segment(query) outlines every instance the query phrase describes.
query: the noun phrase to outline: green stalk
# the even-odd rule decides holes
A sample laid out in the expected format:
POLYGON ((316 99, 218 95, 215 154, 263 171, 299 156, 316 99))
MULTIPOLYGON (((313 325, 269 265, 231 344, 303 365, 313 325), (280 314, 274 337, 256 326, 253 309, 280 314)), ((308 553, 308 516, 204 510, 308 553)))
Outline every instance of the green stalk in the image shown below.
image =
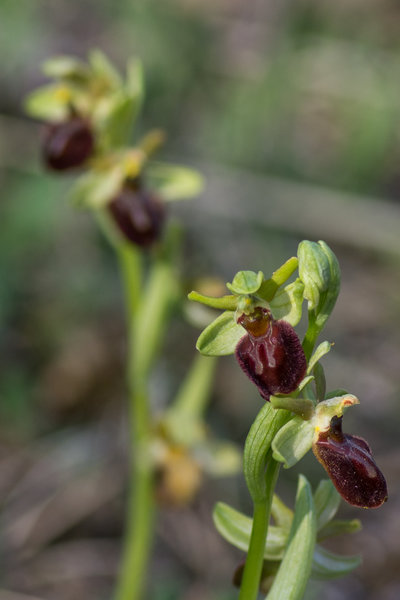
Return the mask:
POLYGON ((266 484, 265 495, 263 500, 254 503, 253 522, 251 537, 239 595, 239 600, 256 600, 259 593, 259 587, 264 557, 265 546, 270 518, 272 501, 274 491, 279 471, 280 465, 277 461, 273 460, 270 452, 266 470, 266 484))
POLYGON ((137 382, 131 395, 130 416, 131 446, 130 488, 127 509, 127 522, 124 545, 123 555, 118 583, 115 595, 115 600, 137 600, 142 597, 153 537, 155 512, 153 467, 148 450, 151 440, 151 422, 148 407, 148 396, 145 382, 137 382))
POLYGON ((150 452, 152 437, 152 421, 149 408, 148 381, 150 371, 156 357, 158 348, 163 335, 171 304, 176 294, 176 281, 170 261, 170 257, 160 256, 154 259, 148 278, 146 287, 142 290, 141 279, 140 256, 135 255, 128 247, 119 247, 117 252, 119 259, 128 318, 129 341, 128 346, 128 383, 130 394, 129 421, 131 446, 130 453, 130 487, 127 508, 127 523, 121 567, 114 600, 139 600, 143 595, 148 563, 154 534, 155 503, 154 498, 154 467, 150 452))

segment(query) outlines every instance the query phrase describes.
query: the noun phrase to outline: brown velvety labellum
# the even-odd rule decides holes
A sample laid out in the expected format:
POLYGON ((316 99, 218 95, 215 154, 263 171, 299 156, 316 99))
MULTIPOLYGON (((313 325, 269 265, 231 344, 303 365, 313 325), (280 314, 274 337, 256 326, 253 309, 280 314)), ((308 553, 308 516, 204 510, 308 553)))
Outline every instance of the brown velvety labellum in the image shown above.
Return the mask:
POLYGON ((263 313, 263 319, 256 319, 243 315, 238 320, 248 332, 238 343, 235 354, 241 368, 246 374, 257 386, 261 395, 265 400, 269 400, 270 395, 290 393, 295 390, 305 375, 307 363, 300 341, 293 327, 287 322, 274 320, 267 309, 256 309, 258 316, 263 313))
POLYGON ((342 433, 341 423, 342 418, 334 417, 331 422, 331 428, 326 432, 322 432, 313 446, 313 450, 316 457, 325 469, 340 495, 351 505, 363 508, 378 508, 386 501, 388 496, 385 478, 373 459, 371 451, 367 442, 359 437, 342 433))
POLYGON ((42 146, 43 158, 46 166, 54 170, 62 171, 82 166, 92 153, 94 149, 94 137, 88 122, 81 118, 74 117, 66 121, 48 125, 45 130, 42 146))
POLYGON ((109 205, 109 209, 115 222, 125 237, 133 243, 141 247, 148 247, 158 240, 161 236, 165 219, 165 209, 163 204, 156 195, 142 188, 136 180, 131 182, 126 182, 117 196, 113 199, 109 205))

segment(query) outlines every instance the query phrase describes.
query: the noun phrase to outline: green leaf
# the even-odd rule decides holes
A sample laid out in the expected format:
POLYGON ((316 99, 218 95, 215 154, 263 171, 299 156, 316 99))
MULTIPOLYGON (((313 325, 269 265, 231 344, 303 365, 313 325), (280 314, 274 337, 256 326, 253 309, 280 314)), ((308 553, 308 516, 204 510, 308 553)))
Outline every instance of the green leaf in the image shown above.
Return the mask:
POLYGON ((320 359, 329 352, 332 346, 332 344, 327 341, 324 341, 317 347, 310 359, 307 370, 307 374, 311 374, 312 371, 315 366, 320 359))
POLYGON ((24 101, 24 106, 27 113, 33 117, 48 121, 60 121, 66 118, 69 114, 69 103, 71 96, 67 88, 58 84, 52 84, 50 85, 41 87, 29 94, 24 101))
POLYGON ((243 458, 245 479, 250 493, 255 504, 260 503, 265 501, 267 492, 265 477, 265 471, 272 441, 277 433, 290 418, 290 413, 285 410, 276 410, 270 403, 266 403, 259 412, 251 427, 245 443, 244 454, 243 458))
POLYGON ((49 77, 58 79, 62 79, 78 83, 82 81, 87 81, 90 75, 89 69, 85 63, 74 56, 55 56, 45 61, 42 65, 42 69, 44 74, 49 77))
POLYGON ((124 179, 124 174, 120 164, 106 171, 96 171, 92 170, 84 174, 78 179, 71 190, 69 197, 72 202, 79 206, 85 206, 94 209, 100 209, 107 205, 119 191, 124 179))
POLYGON ((361 565, 362 560, 360 556, 356 555, 350 556, 341 556, 327 550, 318 545, 316 545, 313 558, 311 578, 321 580, 333 579, 344 576, 348 574, 356 568, 361 565))
POLYGON ((261 285, 264 279, 264 274, 260 271, 256 273, 252 271, 239 271, 235 276, 232 282, 226 284, 227 288, 232 292, 236 294, 253 294, 257 292, 261 285))
POLYGON ((242 327, 236 323, 235 316, 232 311, 226 311, 219 316, 202 332, 197 341, 196 346, 197 350, 203 354, 209 356, 220 356, 233 354, 239 341, 246 333, 242 327))
POLYGON ((277 292, 274 297, 270 302, 271 311, 275 319, 282 319, 288 322, 293 326, 297 325, 301 319, 302 313, 303 293, 304 285, 298 277, 296 280, 277 292))
POLYGON ((268 596, 268 600, 302 600, 311 571, 316 539, 316 520, 315 511, 311 488, 305 477, 300 474, 296 500, 296 506, 287 546, 283 559, 268 596))
POLYGON ((293 518, 293 511, 287 507, 279 497, 275 494, 274 494, 271 507, 271 514, 277 526, 289 530, 291 526, 293 518))
POLYGON ((358 519, 354 519, 350 520, 333 520, 326 524, 323 528, 318 531, 318 541, 322 541, 329 538, 340 535, 354 533, 359 532, 362 528, 361 521, 358 519))
POLYGON ((284 463, 285 468, 289 468, 296 464, 311 448, 314 434, 314 427, 312 421, 304 421, 301 417, 296 416, 287 423, 277 434, 274 438, 272 444, 273 454, 273 458, 278 461, 284 463))
POLYGON ((166 201, 175 201, 189 198, 200 194, 204 186, 204 181, 202 177, 196 170, 186 167, 163 163, 152 162, 146 167, 146 172, 149 183, 161 196, 166 201))
MULTIPOLYGON (((242 513, 232 508, 224 503, 220 502, 216 504, 213 513, 213 518, 215 526, 218 531, 223 538, 234 546, 245 552, 248 552, 252 528, 253 520, 242 513)), ((270 560, 277 560, 282 558, 284 551, 288 535, 288 531, 281 528, 269 525, 267 539, 264 554, 264 558, 270 560)))
POLYGON ((314 501, 316 510, 317 522, 317 526, 318 530, 325 526, 335 515, 339 507, 341 499, 333 484, 330 479, 326 479, 320 481, 314 495, 314 501))

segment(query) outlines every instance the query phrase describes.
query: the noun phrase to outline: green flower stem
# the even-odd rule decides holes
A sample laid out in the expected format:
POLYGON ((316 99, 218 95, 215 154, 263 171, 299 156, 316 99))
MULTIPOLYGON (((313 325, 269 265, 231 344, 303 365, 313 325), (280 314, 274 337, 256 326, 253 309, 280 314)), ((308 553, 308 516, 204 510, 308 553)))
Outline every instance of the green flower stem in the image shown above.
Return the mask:
POLYGON ((264 557, 264 553, 271 511, 272 500, 280 466, 280 463, 272 459, 271 452, 269 456, 266 471, 266 487, 264 500, 254 503, 253 520, 252 530, 249 548, 240 589, 239 600, 256 600, 259 593, 259 587, 264 557))
POLYGON ((127 509, 127 522, 122 560, 119 578, 115 595, 115 600, 137 600, 142 597, 147 571, 147 566, 151 550, 154 528, 155 507, 154 496, 154 477, 152 461, 149 455, 149 448, 151 441, 151 421, 148 406, 148 396, 145 381, 137 381, 132 392, 130 409, 131 451, 130 488, 127 509))
POLYGON ((117 246, 118 256, 124 290, 125 302, 127 314, 127 321, 129 326, 133 325, 132 315, 136 314, 139 305, 142 285, 142 256, 138 249, 130 245, 124 243, 117 246))
POLYGON ((128 347, 128 383, 130 394, 129 420, 131 445, 130 458, 130 488, 127 509, 127 524, 121 568, 115 596, 115 600, 138 600, 142 597, 153 538, 155 510, 154 495, 154 470, 150 449, 152 438, 152 421, 150 412, 147 386, 149 374, 157 353, 165 328, 171 305, 176 295, 176 281, 169 257, 161 254, 153 260, 145 289, 141 284, 141 258, 134 248, 119 245, 117 249, 120 265, 128 317, 129 342, 128 347))

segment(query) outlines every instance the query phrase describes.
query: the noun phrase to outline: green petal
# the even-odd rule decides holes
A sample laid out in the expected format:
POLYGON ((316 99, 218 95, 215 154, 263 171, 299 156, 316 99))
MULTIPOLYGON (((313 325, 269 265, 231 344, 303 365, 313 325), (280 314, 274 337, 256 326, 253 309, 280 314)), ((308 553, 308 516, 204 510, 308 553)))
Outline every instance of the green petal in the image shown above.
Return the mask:
POLYGON ((209 356, 220 356, 233 354, 239 341, 245 334, 243 327, 237 324, 235 318, 235 314, 231 311, 226 311, 219 316, 202 332, 197 341, 196 348, 203 354, 209 356))
POLYGON ((304 285, 299 278, 296 280, 277 292, 274 297, 270 302, 271 311, 275 319, 282 319, 288 322, 293 326, 297 325, 301 319, 302 313, 303 293, 304 285))
POLYGON ((25 109, 30 116, 47 121, 59 121, 65 119, 69 114, 69 97, 68 90, 66 94, 61 93, 63 87, 59 84, 51 84, 53 85, 44 86, 39 88, 28 95, 24 103, 25 109))
POLYGON ((264 279, 264 274, 260 271, 256 273, 252 271, 239 271, 235 276, 232 282, 226 284, 227 288, 232 292, 239 295, 244 294, 252 294, 256 293, 259 289, 264 279))
POLYGON ((272 445, 274 459, 284 463, 285 468, 289 468, 296 464, 311 448, 314 434, 314 427, 312 421, 304 421, 301 417, 296 416, 287 423, 278 433, 273 440, 272 445))

